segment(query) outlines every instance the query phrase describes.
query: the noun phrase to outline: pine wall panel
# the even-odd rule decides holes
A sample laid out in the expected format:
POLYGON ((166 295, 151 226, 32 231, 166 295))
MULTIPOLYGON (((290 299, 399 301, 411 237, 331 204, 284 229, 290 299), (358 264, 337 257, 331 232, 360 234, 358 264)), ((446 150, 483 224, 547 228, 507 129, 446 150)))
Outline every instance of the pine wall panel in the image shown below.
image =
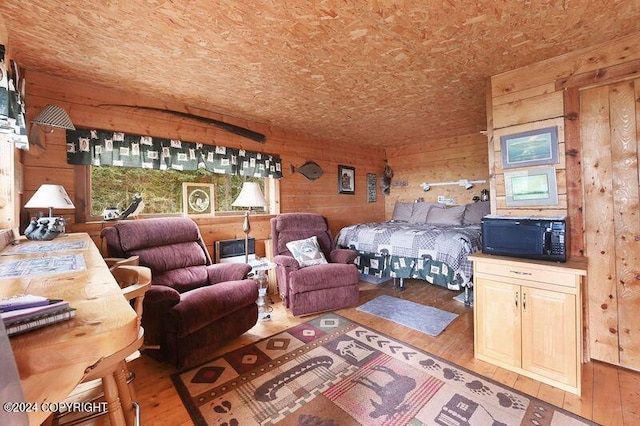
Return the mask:
POLYGON ((420 198, 430 202, 436 202, 439 195, 454 199, 454 204, 463 204, 472 202, 473 195, 479 195, 481 190, 489 188, 488 145, 486 136, 479 133, 451 138, 427 141, 420 143, 387 148, 388 163, 394 171, 390 193, 385 199, 386 219, 391 219, 396 201, 410 202, 420 198), (477 184, 469 191, 458 185, 434 186, 427 193, 419 186, 423 182, 456 182, 461 179, 476 180, 486 180, 485 184, 477 184))
POLYGON ((589 259, 584 305, 586 333, 585 346, 587 357, 640 370, 640 321, 634 320, 640 310, 640 298, 636 296, 640 287, 640 274, 635 266, 640 255, 640 230, 637 217, 638 197, 638 125, 635 117, 640 114, 637 102, 638 79, 635 88, 628 80, 637 78, 637 69, 640 62, 640 33, 547 60, 491 77, 487 93, 491 167, 492 172, 491 189, 496 196, 494 210, 503 215, 568 215, 572 255, 586 255, 589 259), (505 206, 504 172, 501 166, 500 136, 557 124, 559 132, 559 164, 555 164, 559 198, 559 205, 522 208, 505 206))
MULTIPOLYGON (((154 99, 82 82, 71 81, 36 72, 26 72, 28 120, 47 104, 56 104, 67 110, 76 127, 96 128, 232 147, 280 155, 285 175, 280 181, 279 208, 281 212, 315 212, 326 216, 334 234, 343 226, 359 222, 384 220, 385 206, 379 186, 377 202, 368 204, 366 194, 366 173, 376 173, 379 177, 384 167, 384 152, 382 148, 345 145, 330 135, 324 141, 289 132, 263 124, 189 108, 173 99, 154 99), (104 104, 130 104, 188 112, 231 123, 265 134, 268 139, 264 145, 203 123, 166 114, 127 109, 104 104), (354 195, 338 194, 338 165, 347 165, 355 168, 356 182, 354 195), (325 173, 316 181, 309 181, 300 174, 290 172, 290 165, 299 167, 307 161, 316 161, 325 173)), ((60 129, 46 135, 46 151, 35 154, 23 151, 25 193, 21 205, 44 183, 62 183, 72 198, 77 200, 74 166, 66 163, 65 133, 60 129)), ((242 216, 196 218, 207 244, 211 248, 217 239, 245 238, 242 229, 242 216)), ((270 237, 270 215, 253 215, 251 221, 251 236, 256 238, 258 254, 264 254, 263 241, 270 237)), ((99 233, 104 224, 100 222, 86 223, 75 223, 74 212, 55 211, 69 220, 71 231, 88 232, 99 246, 99 233)), ((23 227, 27 216, 23 209, 23 227)))

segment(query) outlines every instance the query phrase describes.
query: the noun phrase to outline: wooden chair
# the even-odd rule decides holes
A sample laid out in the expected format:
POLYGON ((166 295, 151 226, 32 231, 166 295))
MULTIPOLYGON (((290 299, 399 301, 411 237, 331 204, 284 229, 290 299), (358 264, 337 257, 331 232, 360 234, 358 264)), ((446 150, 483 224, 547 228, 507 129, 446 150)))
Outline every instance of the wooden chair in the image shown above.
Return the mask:
POLYGON ((139 266, 139 256, 135 255, 136 256, 131 256, 127 258, 118 258, 112 257, 104 258, 104 260, 111 272, 112 271, 119 266, 139 266))
MULTIPOLYGON (((126 358, 134 354, 143 347, 144 337, 144 331, 140 324, 142 315, 144 295, 151 285, 151 270, 146 267, 129 265, 124 262, 115 262, 111 272, 122 289, 123 296, 130 301, 138 317, 138 336, 136 340, 121 350, 104 358, 87 370, 82 382, 65 402, 84 401, 97 398, 101 396, 98 391, 101 385, 103 395, 108 407, 109 422, 113 426, 139 424, 139 407, 135 400, 135 394, 132 381, 132 376, 127 367, 126 358)), ((59 425, 80 421, 73 413, 55 413, 52 424, 59 425)), ((125 259, 137 263, 137 259, 133 260, 125 259)), ((86 421, 86 416, 81 419, 86 421)))

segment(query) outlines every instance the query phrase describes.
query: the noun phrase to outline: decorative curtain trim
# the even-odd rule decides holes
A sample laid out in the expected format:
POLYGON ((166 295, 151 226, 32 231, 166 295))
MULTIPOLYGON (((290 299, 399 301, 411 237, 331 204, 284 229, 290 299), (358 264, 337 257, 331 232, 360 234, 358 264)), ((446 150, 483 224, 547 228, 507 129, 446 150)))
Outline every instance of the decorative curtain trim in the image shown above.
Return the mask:
POLYGON ((212 173, 237 175, 252 177, 268 177, 283 178, 280 156, 232 148, 131 134, 102 130, 78 129, 76 130, 67 130, 67 163, 77 165, 111 166, 143 168, 163 170, 188 170, 205 169, 212 173))

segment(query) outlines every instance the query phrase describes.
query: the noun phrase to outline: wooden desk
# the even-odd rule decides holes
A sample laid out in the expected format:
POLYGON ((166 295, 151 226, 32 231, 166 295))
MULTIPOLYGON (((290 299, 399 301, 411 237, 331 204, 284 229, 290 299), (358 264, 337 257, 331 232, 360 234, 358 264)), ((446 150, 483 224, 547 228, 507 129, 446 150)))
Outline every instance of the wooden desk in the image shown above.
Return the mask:
MULTIPOLYGON (((44 257, 66 254, 82 254, 87 270, 16 278, 0 278, 0 298, 25 293, 39 295, 54 299, 65 299, 76 311, 76 318, 12 337, 10 339, 20 376, 26 403, 36 403, 40 407, 45 403, 58 402, 64 400, 82 379, 86 368, 96 363, 102 358, 115 352, 133 342, 138 336, 137 316, 122 295, 120 289, 102 258, 98 249, 86 233, 59 236, 55 241, 86 241, 86 249, 34 254, 0 255, 0 263, 31 257, 44 257)), ((42 423, 51 413, 39 410, 29 413, 29 423, 36 425, 42 423)), ((25 241, 21 244, 31 244, 36 242, 25 241)), ((11 250, 11 245, 1 251, 11 250)))

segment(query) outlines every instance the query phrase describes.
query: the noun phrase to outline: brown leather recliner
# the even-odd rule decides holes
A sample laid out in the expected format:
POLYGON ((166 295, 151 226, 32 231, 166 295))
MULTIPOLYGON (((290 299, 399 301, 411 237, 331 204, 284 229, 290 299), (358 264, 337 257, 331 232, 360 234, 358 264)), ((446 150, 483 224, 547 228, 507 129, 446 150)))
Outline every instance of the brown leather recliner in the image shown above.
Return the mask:
POLYGON ((311 213, 288 213, 279 215, 271 219, 272 242, 279 292, 286 307, 290 309, 293 315, 302 315, 354 306, 359 302, 359 272, 353 262, 357 255, 355 251, 347 249, 336 249, 326 220, 322 215, 311 213), (313 237, 317 238, 318 243, 328 263, 302 267, 287 247, 287 243, 313 237))
POLYGON ((245 279, 252 267, 245 264, 213 264, 196 223, 188 218, 161 218, 121 221, 102 230, 101 235, 106 241, 109 256, 122 258, 139 255, 139 264, 150 268, 152 272, 152 284, 145 297, 142 321, 146 345, 160 345, 159 351, 147 351, 156 358, 168 361, 180 368, 208 360, 215 349, 231 339, 242 334, 256 324, 258 316, 257 304, 258 292, 254 279, 245 279))

